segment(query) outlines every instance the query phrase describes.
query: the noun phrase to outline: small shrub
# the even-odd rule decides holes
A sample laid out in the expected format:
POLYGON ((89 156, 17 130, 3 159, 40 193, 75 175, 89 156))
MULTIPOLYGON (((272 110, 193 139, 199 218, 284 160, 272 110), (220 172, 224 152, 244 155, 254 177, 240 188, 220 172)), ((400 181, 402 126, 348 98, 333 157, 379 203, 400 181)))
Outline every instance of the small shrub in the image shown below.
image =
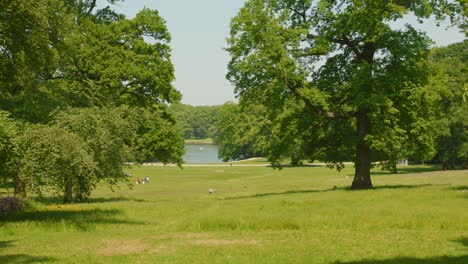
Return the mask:
POLYGON ((0 213, 10 213, 17 212, 21 211, 23 207, 23 203, 22 202, 19 198, 15 197, 2 197, 4 198, 0 198, 0 213))

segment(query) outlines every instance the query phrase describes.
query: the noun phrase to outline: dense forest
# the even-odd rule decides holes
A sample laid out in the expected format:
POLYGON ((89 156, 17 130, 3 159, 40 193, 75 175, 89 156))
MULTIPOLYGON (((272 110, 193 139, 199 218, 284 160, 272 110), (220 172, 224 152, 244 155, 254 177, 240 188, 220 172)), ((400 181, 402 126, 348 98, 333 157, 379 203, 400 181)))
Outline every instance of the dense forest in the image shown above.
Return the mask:
POLYGON ((216 124, 221 106, 194 106, 182 104, 174 104, 169 107, 168 111, 174 118, 177 122, 177 127, 183 135, 184 139, 204 139, 208 138, 215 139, 217 133, 216 124))

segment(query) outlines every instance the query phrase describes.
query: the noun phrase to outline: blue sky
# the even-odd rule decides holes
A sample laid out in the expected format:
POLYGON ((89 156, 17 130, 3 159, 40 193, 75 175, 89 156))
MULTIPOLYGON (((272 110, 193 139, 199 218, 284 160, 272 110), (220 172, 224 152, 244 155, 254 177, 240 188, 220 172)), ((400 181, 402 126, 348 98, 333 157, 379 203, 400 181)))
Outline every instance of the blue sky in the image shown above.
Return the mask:
MULTIPOLYGON (((161 16, 166 20, 168 29, 172 36, 172 59, 175 69, 176 80, 173 85, 183 94, 182 103, 196 105, 219 105, 231 100, 235 100, 234 90, 230 83, 225 79, 229 57, 228 53, 224 50, 229 32, 230 19, 235 15, 246 0, 128 0, 115 6, 115 10, 131 18, 140 10, 145 7, 158 10, 161 16)), ((453 28, 446 30, 446 25, 437 28, 434 22, 428 21, 420 25, 409 17, 408 22, 427 32, 439 47, 464 40, 464 36, 453 28)))

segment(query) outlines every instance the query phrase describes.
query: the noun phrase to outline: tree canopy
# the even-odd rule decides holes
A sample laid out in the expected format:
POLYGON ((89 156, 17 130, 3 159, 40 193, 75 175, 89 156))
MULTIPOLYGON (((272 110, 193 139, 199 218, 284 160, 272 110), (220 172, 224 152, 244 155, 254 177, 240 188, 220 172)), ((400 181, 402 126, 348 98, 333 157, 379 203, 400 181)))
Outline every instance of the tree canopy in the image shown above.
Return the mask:
MULTIPOLYGON (((13 117, 17 117, 32 122, 46 122, 50 120, 52 112, 68 107, 111 106, 129 105, 158 108, 163 104, 178 102, 182 95, 173 87, 174 73, 169 47, 170 35, 157 10, 143 9, 132 20, 115 13, 109 8, 96 9, 96 1, 66 1, 48 0, 46 1, 3 1, 0 5, 0 64, 1 108, 12 113, 13 117)), ((113 0, 109 3, 118 2, 113 0)))
POLYGON ((435 104, 439 98, 437 92, 427 85, 430 73, 428 58, 431 41, 424 33, 407 24, 401 28, 391 27, 390 22, 401 20, 409 12, 421 20, 433 15, 440 20, 449 16, 454 23, 464 24, 463 2, 429 1, 392 1, 370 0, 360 1, 336 0, 249 0, 231 23, 231 36, 228 41, 231 58, 227 77, 233 84, 242 104, 261 104, 265 106, 270 117, 280 129, 269 146, 269 158, 275 164, 285 152, 274 150, 296 149, 302 158, 323 160, 340 166, 343 161, 351 159, 355 162, 355 177, 352 185, 353 189, 373 188, 370 173, 372 160, 401 158, 395 153, 426 155, 434 154, 433 143, 435 136, 435 104))
POLYGON ((433 49, 430 56, 433 67, 439 72, 433 78, 435 83, 438 83, 445 88, 442 95, 441 110, 444 114, 439 120, 442 133, 437 140, 437 153, 436 160, 443 164, 444 169, 454 168, 460 165, 464 167, 468 167, 468 118, 466 114, 468 110, 468 40, 463 42, 453 44, 446 47, 433 49))
POLYGON ((182 104, 172 104, 168 110, 174 117, 175 121, 177 122, 177 126, 183 135, 185 139, 193 139, 216 138, 216 124, 221 106, 194 106, 182 104))
POLYGON ((267 141, 272 139, 269 136, 269 122, 263 114, 265 111, 262 106, 251 106, 243 108, 237 104, 231 103, 226 103, 220 107, 216 124, 217 135, 214 139, 219 146, 219 158, 224 161, 244 159, 263 156, 262 150, 267 141))
MULTIPOLYGON (((14 183, 16 194, 35 192, 41 194, 52 188, 55 193, 63 193, 65 202, 84 201, 96 184, 104 182, 111 186, 125 180, 123 169, 126 162, 141 162, 152 160, 182 164, 183 140, 176 128, 174 120, 167 111, 169 104, 180 102, 181 94, 173 87, 174 69, 171 60, 170 37, 165 21, 156 10, 143 9, 130 19, 113 11, 110 6, 99 8, 96 0, 62 0, 30 1, 0 1, 0 122, 2 126, 0 130, 0 176, 3 182, 14 183)), ((121 0, 106 0, 111 5, 121 0)))

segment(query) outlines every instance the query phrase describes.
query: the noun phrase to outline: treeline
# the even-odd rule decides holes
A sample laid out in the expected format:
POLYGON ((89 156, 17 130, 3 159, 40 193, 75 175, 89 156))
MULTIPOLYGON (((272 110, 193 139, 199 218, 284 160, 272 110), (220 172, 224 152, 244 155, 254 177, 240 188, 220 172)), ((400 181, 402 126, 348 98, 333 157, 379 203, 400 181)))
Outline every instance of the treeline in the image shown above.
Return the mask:
POLYGON ((468 168, 468 42, 466 39, 464 42, 453 44, 443 48, 434 48, 431 54, 431 60, 437 74, 432 77, 434 84, 438 84, 442 86, 439 108, 442 115, 438 122, 440 126, 439 136, 436 141, 436 154, 433 161, 442 163, 445 169, 453 169, 460 165, 464 168, 468 168))
MULTIPOLYGON (((316 160, 329 161, 353 160, 354 149, 349 147, 345 137, 340 133, 347 130, 352 134, 354 129, 348 126, 353 124, 325 122, 310 117, 304 104, 291 101, 277 114, 274 109, 268 109, 258 104, 247 103, 239 105, 230 103, 223 105, 220 109, 216 127, 217 134, 216 141, 220 146, 219 155, 224 160, 239 159, 262 155, 268 158, 275 165, 280 165, 281 160, 288 159, 296 165, 304 161, 312 161, 316 160)), ((390 138, 382 139, 374 138, 372 161, 380 163, 385 168, 396 172, 397 161, 408 159, 418 162, 427 161, 442 164, 444 169, 451 169, 459 167, 468 168, 468 89, 466 85, 468 80, 468 41, 432 49, 429 57, 431 74, 426 92, 433 91, 430 95, 430 106, 422 94, 412 100, 432 116, 424 126, 430 129, 431 137, 426 137, 417 131, 405 132, 394 127, 394 137, 420 137, 408 140, 414 144, 400 144, 400 140, 390 138), (419 146, 417 142, 425 142, 419 146)), ((409 124, 415 131, 420 124, 413 124, 409 124)), ((395 111, 405 111, 405 109, 395 109, 395 111)))
POLYGON ((169 45, 170 39, 165 23, 156 10, 143 9, 132 19, 127 19, 124 15, 114 12, 111 6, 120 0, 108 0, 109 6, 98 9, 94 0, 48 0, 42 1, 18 0, 14 1, 0 1, 0 181, 3 187, 11 187, 17 195, 26 196, 33 193, 40 195, 61 195, 66 203, 86 200, 98 183, 105 183, 111 186, 126 181, 123 171, 125 162, 142 162, 150 159, 182 165, 183 140, 175 126, 175 120, 167 111, 168 105, 179 102, 182 95, 172 86, 174 74, 169 45))
POLYGON ((221 107, 222 106, 194 106, 183 104, 174 104, 169 107, 169 111, 177 122, 177 126, 179 130, 183 135, 184 139, 203 139, 210 138, 215 139, 217 132, 216 124, 221 107))

